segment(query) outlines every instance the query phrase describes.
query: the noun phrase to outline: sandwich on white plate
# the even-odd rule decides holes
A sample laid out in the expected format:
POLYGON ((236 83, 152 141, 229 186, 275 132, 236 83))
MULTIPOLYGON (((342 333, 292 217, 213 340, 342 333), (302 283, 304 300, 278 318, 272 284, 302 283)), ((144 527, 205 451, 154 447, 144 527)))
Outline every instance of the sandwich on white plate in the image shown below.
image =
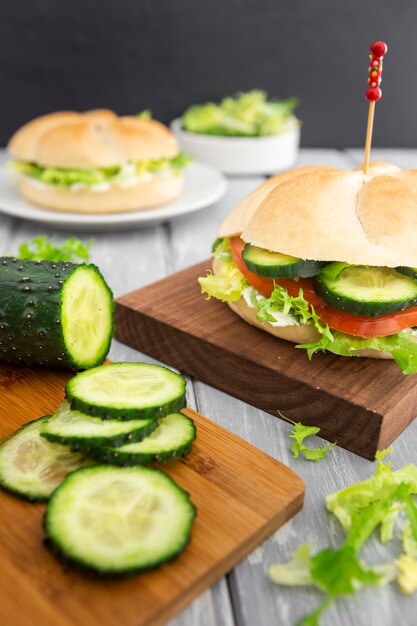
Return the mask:
POLYGON ((347 170, 324 166, 301 167, 270 178, 239 203, 221 225, 213 250, 213 271, 199 279, 202 292, 224 302, 245 321, 279 338, 293 342, 311 358, 315 352, 324 350, 347 357, 355 356, 394 360, 404 374, 415 374, 417 368, 417 170, 402 170, 388 163, 370 163, 367 175, 361 170, 347 170))
POLYGON ((141 210, 167 204, 180 196, 183 188, 182 168, 188 160, 181 152, 173 133, 161 123, 146 116, 117 116, 113 111, 101 109, 84 112, 61 111, 39 117, 27 123, 13 135, 7 147, 13 159, 12 168, 20 173, 18 184, 20 192, 25 199, 35 204, 54 211, 82 213, 112 213, 141 210))

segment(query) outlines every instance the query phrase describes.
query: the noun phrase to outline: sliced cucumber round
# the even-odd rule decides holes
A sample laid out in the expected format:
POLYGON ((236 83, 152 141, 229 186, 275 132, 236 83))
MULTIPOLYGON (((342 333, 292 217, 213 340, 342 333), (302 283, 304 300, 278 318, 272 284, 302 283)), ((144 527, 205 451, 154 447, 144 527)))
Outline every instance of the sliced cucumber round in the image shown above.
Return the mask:
POLYGON ((381 267, 352 266, 340 262, 328 264, 315 279, 315 290, 326 302, 335 308, 359 315, 375 317, 405 309, 417 303, 417 281, 403 275, 391 268, 381 267))
POLYGON ((159 470, 146 467, 124 468, 108 466, 96 466, 71 473, 51 497, 45 516, 45 527, 48 538, 54 549, 65 557, 102 574, 119 574, 130 573, 157 566, 177 556, 190 541, 190 532, 196 511, 187 494, 170 478, 159 470))
POLYGON ((97 460, 115 465, 130 466, 156 462, 167 462, 177 460, 186 455, 190 450, 196 435, 195 425, 191 419, 181 413, 175 413, 159 420, 158 426, 152 434, 137 443, 130 443, 117 448, 106 446, 91 451, 92 456, 97 460))
POLYGON ((48 441, 40 435, 40 430, 49 417, 46 416, 26 424, 2 443, 0 447, 0 483, 1 487, 25 499, 32 501, 46 501, 68 473, 92 463, 76 452, 71 452, 68 447, 48 441))
POLYGON ((185 392, 186 382, 184 377, 165 367, 143 363, 122 362, 104 365, 78 374, 67 383, 66 390, 67 396, 71 402, 71 408, 78 410, 86 414, 100 417, 104 419, 158 419, 185 407, 185 392))
POLYGON ((96 366, 103 362, 108 351, 113 333, 113 321, 114 305, 112 293, 96 266, 91 264, 77 265, 65 262, 33 261, 16 259, 12 257, 0 257, 0 358, 13 363, 68 367, 79 370, 96 366))
POLYGON ((64 401, 53 415, 42 424, 40 432, 42 436, 50 441, 69 445, 72 450, 84 450, 106 445, 116 447, 132 442, 136 442, 151 434, 158 426, 158 422, 154 420, 130 420, 126 421, 116 420, 102 420, 96 417, 86 415, 76 410, 72 410, 68 402, 64 401))
POLYGON ((406 275, 412 278, 417 280, 417 268, 409 267, 401 266, 403 267, 399 267, 395 268, 396 270, 397 271, 404 275, 406 275))
POLYGON ((242 253, 242 257, 248 269, 258 275, 270 278, 285 278, 308 277, 315 276, 326 263, 310 260, 305 260, 295 257, 267 250, 247 243, 242 253))

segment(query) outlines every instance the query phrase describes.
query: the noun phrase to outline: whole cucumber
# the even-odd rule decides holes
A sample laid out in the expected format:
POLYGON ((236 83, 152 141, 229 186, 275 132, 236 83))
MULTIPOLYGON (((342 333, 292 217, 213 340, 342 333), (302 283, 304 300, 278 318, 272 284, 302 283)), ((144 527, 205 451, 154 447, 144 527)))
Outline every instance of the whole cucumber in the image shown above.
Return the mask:
POLYGON ((34 261, 17 259, 12 257, 0 257, 0 358, 13 363, 68 367, 78 370, 96 366, 104 360, 109 349, 114 327, 113 317, 114 305, 112 293, 97 267, 92 264, 74 264, 66 262, 34 261))

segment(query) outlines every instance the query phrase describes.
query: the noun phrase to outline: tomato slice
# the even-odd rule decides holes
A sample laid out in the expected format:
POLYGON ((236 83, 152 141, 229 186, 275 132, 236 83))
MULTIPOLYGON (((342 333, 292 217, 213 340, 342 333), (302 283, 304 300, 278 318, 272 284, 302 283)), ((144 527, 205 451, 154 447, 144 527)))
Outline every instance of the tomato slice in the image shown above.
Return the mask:
POLYGON ((269 298, 274 288, 274 283, 272 279, 262 277, 250 271, 245 264, 242 257, 242 253, 246 243, 239 237, 234 237, 230 239, 230 244, 232 257, 239 270, 246 278, 251 285, 260 293, 264 296, 269 298))
MULTIPOLYGON (((347 313, 329 306, 315 293, 313 280, 308 278, 295 280, 291 279, 275 279, 275 282, 285 288, 291 296, 297 296, 301 287, 305 299, 313 306, 323 322, 328 325, 331 329, 362 338, 370 338, 391 335, 417 325, 417 306, 412 307, 392 314, 379 316, 375 318, 347 313)), ((245 244, 240 237, 235 237, 230 240, 233 260, 251 285, 265 297, 270 297, 274 287, 274 280, 262 277, 248 270, 241 256, 245 244)))
POLYGON ((385 336, 395 334, 403 330, 417 325, 417 305, 404 310, 391 314, 379 316, 375 318, 357 315, 344 312, 331 307, 327 307, 316 310, 322 321, 328 325, 332 329, 352 335, 364 338, 369 338, 385 336))

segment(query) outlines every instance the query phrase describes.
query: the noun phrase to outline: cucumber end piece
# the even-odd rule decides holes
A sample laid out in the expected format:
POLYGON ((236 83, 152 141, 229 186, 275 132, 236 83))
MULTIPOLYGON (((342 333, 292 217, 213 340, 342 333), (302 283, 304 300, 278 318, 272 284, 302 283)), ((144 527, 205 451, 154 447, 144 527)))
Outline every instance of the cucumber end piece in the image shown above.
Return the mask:
POLYGON ((61 318, 63 337, 69 362, 75 370, 82 370, 94 367, 103 362, 109 350, 114 330, 114 301, 112 292, 97 267, 92 264, 82 264, 77 267, 66 282, 63 289, 61 299, 61 318))

